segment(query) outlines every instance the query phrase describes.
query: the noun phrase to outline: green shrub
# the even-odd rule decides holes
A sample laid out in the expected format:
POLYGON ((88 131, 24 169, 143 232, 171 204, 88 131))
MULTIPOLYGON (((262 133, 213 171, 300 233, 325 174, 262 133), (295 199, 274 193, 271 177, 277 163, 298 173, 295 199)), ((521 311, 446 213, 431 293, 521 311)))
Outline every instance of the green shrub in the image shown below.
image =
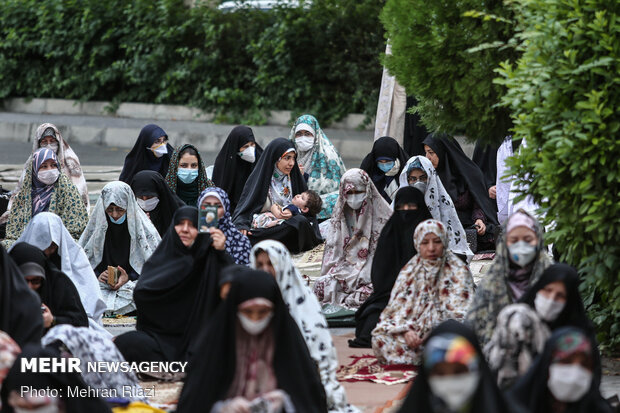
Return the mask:
POLYGON ((311 7, 277 8, 268 12, 250 9, 227 13, 205 6, 186 8, 181 0, 6 0, 0 3, 0 97, 46 97, 119 102, 141 102, 191 105, 218 114, 220 120, 261 122, 266 110, 312 111, 324 124, 353 112, 374 114, 381 73, 379 57, 384 47, 383 31, 378 18, 383 1, 371 0, 316 0, 311 7))
POLYGON ((493 84, 494 71, 502 60, 517 58, 514 48, 496 46, 507 42, 513 35, 511 24, 507 21, 512 18, 512 11, 499 0, 478 1, 474 0, 443 1, 409 0, 388 0, 381 16, 392 46, 392 55, 386 57, 386 64, 389 70, 406 89, 409 94, 414 94, 418 99, 417 111, 429 130, 466 134, 470 139, 501 143, 511 125, 509 113, 506 108, 495 107, 505 90, 501 85, 493 84), (481 17, 470 17, 467 12, 475 10, 485 14, 481 17))
POLYGON ((516 64, 503 63, 498 82, 509 89, 502 103, 513 112, 515 138, 526 138, 528 146, 511 162, 511 171, 529 184, 529 193, 539 202, 546 214, 546 223, 556 225, 548 236, 562 254, 562 259, 578 267, 582 275, 582 293, 601 339, 609 348, 620 349, 620 69, 620 3, 616 0, 513 0, 512 5, 516 14, 518 34, 523 54, 516 64))

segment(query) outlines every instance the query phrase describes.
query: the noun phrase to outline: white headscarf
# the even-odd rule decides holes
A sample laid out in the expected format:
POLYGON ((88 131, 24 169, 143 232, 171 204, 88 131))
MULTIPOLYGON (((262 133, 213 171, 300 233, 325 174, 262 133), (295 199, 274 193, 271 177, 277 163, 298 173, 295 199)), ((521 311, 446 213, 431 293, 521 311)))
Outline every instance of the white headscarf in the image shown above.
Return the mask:
POLYGON ((83 247, 92 268, 96 268, 101 263, 108 226, 105 209, 112 203, 126 210, 128 231, 130 235, 130 250, 129 261, 132 268, 140 275, 144 263, 156 249, 161 239, 159 233, 145 213, 138 205, 134 194, 130 186, 120 181, 115 181, 107 184, 102 190, 101 195, 94 208, 88 223, 78 242, 83 247))
POLYGON ((43 251, 53 243, 58 246, 58 254, 61 259, 61 266, 60 270, 68 276, 74 284, 79 293, 82 304, 89 319, 89 324, 91 328, 108 333, 102 326, 102 315, 106 308, 100 290, 97 279, 83 249, 73 239, 70 234, 64 226, 60 217, 50 212, 41 212, 33 217, 16 243, 25 242, 34 246, 43 251))
POLYGON ((305 283, 299 272, 293 263, 289 252, 282 243, 272 240, 266 240, 260 242, 253 247, 250 254, 250 267, 256 269, 256 252, 265 251, 268 255, 276 273, 276 280, 289 311, 303 336, 311 356, 319 368, 322 383, 325 389, 329 412, 358 412, 356 408, 347 403, 346 394, 336 377, 336 371, 339 365, 337 359, 335 348, 319 303, 316 297, 305 283))
POLYGON ((425 202, 430 212, 434 219, 440 221, 447 227, 449 242, 449 250, 454 253, 466 255, 468 262, 474 255, 469 247, 464 229, 455 209, 452 199, 445 189, 435 169, 427 158, 423 156, 414 156, 408 160, 399 177, 399 188, 409 186, 407 179, 411 165, 415 160, 419 161, 428 178, 427 187, 425 194, 425 202))

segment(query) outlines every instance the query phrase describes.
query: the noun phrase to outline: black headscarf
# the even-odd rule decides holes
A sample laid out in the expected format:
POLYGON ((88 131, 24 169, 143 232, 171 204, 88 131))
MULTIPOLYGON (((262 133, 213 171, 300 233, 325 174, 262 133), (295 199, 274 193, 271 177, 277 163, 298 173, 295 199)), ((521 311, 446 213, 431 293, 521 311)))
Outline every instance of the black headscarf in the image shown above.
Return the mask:
POLYGON ((398 184, 398 179, 409 157, 394 138, 385 136, 376 140, 371 151, 361 162, 360 169, 366 171, 371 178, 377 189, 388 203, 392 201, 386 193, 385 188, 395 179, 398 184), (397 174, 390 177, 386 176, 384 172, 377 167, 377 159, 381 157, 387 157, 393 159, 398 159, 400 163, 400 167, 397 174))
MULTIPOLYGON (((24 242, 21 242, 14 245, 9 254, 18 267, 27 263, 35 263, 44 269, 45 276, 40 287, 36 292, 41 297, 41 302, 48 306, 51 312, 56 319, 56 324, 69 324, 78 327, 88 327, 89 323, 78 292, 74 284, 64 273, 59 270, 48 260, 40 249, 24 242)), ((26 276, 30 274, 22 274, 26 276)))
POLYGON ((357 311, 355 315, 356 323, 356 338, 350 344, 355 346, 371 348, 371 331, 375 328, 380 314, 388 304, 392 288, 401 269, 416 253, 413 241, 413 234, 418 224, 423 221, 432 217, 425 203, 424 194, 417 189, 409 186, 398 190, 395 197, 395 211, 383 228, 378 240, 371 270, 371 276, 373 287, 373 292, 357 311), (418 206, 418 210, 398 210, 398 205, 414 203, 418 206))
MULTIPOLYGON (((526 374, 519 379, 507 393, 507 398, 513 407, 515 412, 532 413, 546 413, 550 411, 550 402, 553 397, 548 389, 549 368, 552 363, 558 342, 567 334, 577 332, 585 335, 590 341, 593 354, 598 354, 598 349, 596 343, 592 341, 586 332, 576 327, 563 327, 555 331, 546 343, 543 352, 534 362, 526 374)), ((591 387, 584 397, 577 402, 569 404, 566 413, 611 413, 612 409, 600 394, 599 388, 601 375, 594 369, 591 387)))
MULTIPOLYGON (((451 333, 465 338, 474 348, 478 356, 479 364, 480 381, 477 389, 470 403, 470 412, 507 412, 511 411, 505 401, 487 364, 475 334, 470 328, 465 325, 454 320, 447 320, 434 329, 431 333, 425 340, 427 343, 431 338, 442 334, 451 333)), ((419 370, 416 378, 408 395, 399 411, 404 413, 415 412, 433 412, 432 401, 433 393, 428 383, 429 375, 423 365, 419 370)))
POLYGON ((144 196, 159 197, 159 202, 156 208, 149 212, 150 219, 156 228, 161 237, 162 237, 170 225, 173 215, 178 208, 185 204, 178 196, 174 194, 166 184, 162 175, 157 172, 144 170, 137 173, 134 177, 131 183, 131 187, 136 197, 144 196))
POLYGON ((162 128, 154 124, 150 124, 143 127, 134 146, 125 159, 124 166, 118 179, 130 185, 135 174, 140 171, 145 170, 150 170, 158 172, 164 177, 167 172, 171 154, 173 150, 172 146, 166 142, 167 153, 158 159, 150 149, 154 142, 162 136, 169 137, 162 128))
POLYGON ((2 269, 0 273, 0 329, 9 335, 22 347, 29 343, 39 343, 43 334, 43 322, 41 312, 41 303, 39 298, 28 286, 22 274, 3 246, 0 246, 0 257, 2 269))
POLYGON ((202 351, 189 361, 187 377, 179 401, 177 413, 188 412, 209 411, 216 402, 225 399, 235 376, 236 366, 236 338, 238 305, 248 300, 257 297, 266 298, 274 304, 273 315, 270 326, 274 341, 273 368, 277 383, 277 387, 288 394, 297 412, 327 412, 326 397, 317 368, 313 362, 303 338, 295 322, 290 315, 274 277, 264 272, 241 267, 238 273, 233 279, 228 296, 213 316, 208 328, 203 333, 198 343, 202 351))
POLYGON ((422 124, 420 115, 417 113, 410 113, 409 109, 418 105, 417 99, 413 96, 408 96, 406 100, 406 106, 407 110, 405 114, 404 141, 403 147, 404 151, 412 156, 425 155, 423 141, 429 133, 425 126, 422 124))
MULTIPOLYGON (((233 215, 233 222, 238 229, 243 230, 250 230, 253 215, 260 212, 267 198, 276 162, 290 149, 294 149, 294 143, 288 139, 282 138, 277 138, 268 144, 249 177, 246 182, 236 209, 233 215)), ((293 196, 303 192, 307 190, 307 186, 296 161, 290 175, 291 188, 293 196)))
POLYGON ((439 159, 439 163, 436 170, 446 190, 454 202, 458 199, 459 195, 468 190, 477 204, 485 214, 488 223, 498 225, 495 203, 489 198, 488 191, 483 174, 479 167, 470 159, 469 159, 455 139, 445 134, 430 134, 424 141, 424 145, 428 145, 437 155, 439 159))
POLYGON ((144 265, 139 279, 134 290, 134 298, 137 309, 137 330, 147 333, 157 341, 162 352, 168 360, 183 360, 195 334, 201 331, 203 321, 211 315, 219 302, 218 274, 223 267, 234 262, 226 252, 215 250, 212 246, 212 240, 208 233, 199 233, 193 245, 189 249, 183 244, 174 227, 178 223, 185 219, 191 220, 197 228, 198 218, 198 211, 196 207, 185 206, 178 209, 169 228, 158 247, 144 265))
POLYGON ((497 155, 498 145, 487 145, 483 144, 478 140, 475 145, 472 157, 472 161, 479 167, 483 174, 487 190, 496 184, 497 170, 497 155))
POLYGON ((225 190, 229 196, 231 204, 230 209, 232 215, 240 199, 245 183, 253 170, 264 150, 256 142, 251 128, 241 125, 232 129, 216 158, 213 171, 212 180, 215 185, 225 190), (249 142, 255 142, 255 161, 252 163, 242 160, 238 155, 241 147, 249 142))

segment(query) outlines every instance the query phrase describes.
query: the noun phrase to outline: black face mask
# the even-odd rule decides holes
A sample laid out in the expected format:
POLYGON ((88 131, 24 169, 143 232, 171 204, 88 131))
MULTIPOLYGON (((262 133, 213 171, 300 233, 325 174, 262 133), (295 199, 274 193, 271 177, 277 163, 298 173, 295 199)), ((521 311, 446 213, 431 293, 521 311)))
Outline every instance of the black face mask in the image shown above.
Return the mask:
POLYGON ((397 210, 396 212, 398 213, 401 219, 402 220, 406 222, 412 221, 418 214, 418 210, 397 210))

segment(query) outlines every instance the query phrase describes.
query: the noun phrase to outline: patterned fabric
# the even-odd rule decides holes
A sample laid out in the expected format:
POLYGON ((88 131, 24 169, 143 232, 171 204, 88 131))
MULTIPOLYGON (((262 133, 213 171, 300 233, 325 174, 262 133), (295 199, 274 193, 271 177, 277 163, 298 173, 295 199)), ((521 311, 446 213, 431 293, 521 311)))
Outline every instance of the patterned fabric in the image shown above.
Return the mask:
POLYGON ((206 171, 202 157, 197 149, 193 145, 185 144, 174 150, 171 156, 168 171, 165 177, 165 181, 172 191, 173 193, 177 194, 177 177, 180 154, 182 151, 189 147, 194 149, 198 154, 199 160, 198 171, 199 171, 197 179, 199 192, 201 192, 208 187, 214 186, 213 182, 207 177, 206 171))
MULTIPOLYGON (((61 172, 58 179, 52 186, 53 190, 51 195, 47 212, 58 215, 62 220, 64 226, 75 240, 79 239, 88 221, 88 213, 81 199, 79 191, 65 174, 61 172)), ((22 233, 27 225, 33 217, 32 210, 32 191, 33 183, 32 164, 28 166, 23 182, 23 186, 19 192, 15 196, 7 224, 6 233, 6 238, 3 242, 7 250, 22 233)))
POLYGON ((32 172, 32 214, 33 216, 40 212, 47 210, 54 187, 54 183, 48 185, 40 181, 37 176, 39 170, 45 161, 51 160, 55 163, 58 163, 57 158, 53 150, 49 149, 42 149, 37 150, 33 155, 32 172))
POLYGON ((525 374, 534 360, 542 351, 546 341, 551 335, 550 330, 533 309, 527 304, 518 303, 509 305, 500 311, 497 320, 497 324, 490 341, 483 351, 489 362, 489 366, 496 374, 499 387, 505 389, 511 387, 517 379, 525 374))
POLYGON ((345 392, 338 382, 336 375, 338 364, 337 356, 327 324, 318 301, 293 263, 290 254, 284 245, 277 241, 266 240, 260 242, 253 247, 250 256, 250 266, 256 269, 256 253, 262 251, 266 252, 276 273, 276 280, 282 293, 283 298, 305 341, 311 356, 319 368, 322 383, 325 389, 327 398, 328 412, 358 412, 356 408, 348 404, 345 392))
POLYGON ((420 245, 425 235, 432 233, 440 238, 444 247, 443 257, 434 260, 423 259, 418 253, 411 259, 398 275, 387 306, 382 312, 377 326, 372 333, 372 345, 374 353, 382 363, 393 364, 420 364, 422 347, 410 348, 405 341, 404 334, 412 330, 422 340, 431 330, 442 322, 449 319, 463 320, 474 293, 474 282, 471 273, 465 264, 448 249, 447 231, 444 225, 436 220, 426 220, 418 225, 414 234, 414 243, 416 251, 420 251, 420 245))
MULTIPOLYGON (((87 363, 108 362, 126 362, 124 358, 109 336, 97 332, 84 327, 76 327, 64 324, 56 326, 49 330, 42 340, 42 345, 46 346, 58 341, 62 342, 72 355, 80 360, 82 366, 86 366, 87 363)), ((125 394, 128 389, 134 397, 126 397, 131 400, 146 401, 144 397, 138 396, 142 391, 135 372, 105 372, 91 371, 83 367, 81 374, 87 386, 94 389, 115 389, 119 395, 125 394), (131 390, 126 388, 131 386, 131 390)))
MULTIPOLYGON (((78 242, 84 250, 92 268, 95 269, 102 261, 108 224, 105 209, 112 203, 126 210, 127 222, 130 238, 130 266, 140 275, 144 263, 153 253, 161 240, 159 233, 150 220, 137 203, 131 187, 122 181, 114 181, 107 184, 102 190, 101 195, 94 208, 90 220, 78 242)), ((99 283, 107 309, 115 314, 125 314, 136 309, 133 300, 133 288, 136 282, 130 281, 117 290, 110 289, 107 283, 99 283)))
POLYGON ((429 373, 435 365, 442 362, 453 363, 459 363, 467 367, 469 372, 479 371, 479 357, 474 347, 466 338, 450 333, 433 336, 426 344, 424 350, 424 367, 429 373))
POLYGON ((392 213, 391 209, 375 187, 367 173, 355 167, 344 174, 341 181, 339 196, 330 222, 322 264, 322 276, 315 282, 314 291, 321 303, 339 305, 351 309, 357 309, 372 292, 371 275, 372 261, 380 233, 392 213), (353 190, 363 191, 365 198, 357 216, 347 204, 345 195, 353 190))
MULTIPOLYGON (((105 307, 96 277, 83 250, 71 236, 65 227, 60 217, 50 212, 42 212, 33 217, 24 230, 17 242, 25 242, 43 250, 47 249, 53 243, 58 247, 57 252, 61 262, 60 270, 71 279, 79 293, 81 302, 88 317, 90 327, 109 334, 102 326, 102 317, 105 307)), ((78 201, 74 207, 83 208, 83 204, 78 201)))
MULTIPOLYGON (((512 304, 515 300, 510 291, 508 280, 511 270, 508 249, 506 242, 506 236, 505 225, 510 219, 504 224, 502 234, 497 242, 495 258, 485 276, 479 284, 473 301, 468 311, 467 318, 476 332, 483 349, 490 340, 494 331, 499 313, 505 306, 512 304)), ((535 232, 538 239, 538 254, 531 266, 529 286, 535 283, 541 276, 544 270, 553 263, 543 249, 543 236, 541 227, 535 219, 535 232)))
POLYGON ((284 222, 286 220, 277 218, 270 212, 266 212, 259 214, 255 214, 252 221, 252 229, 269 228, 278 225, 284 222))
MULTIPOLYGON (((21 352, 19 345, 6 333, 4 331, 0 331, 0 389, 2 388, 2 384, 17 357, 21 352)), ((0 399, 0 410, 2 407, 2 403, 0 399)))
POLYGON ((286 175, 279 171, 276 164, 274 167, 274 171, 271 180, 268 192, 268 196, 272 204, 277 204, 282 207, 291 203, 293 198, 290 176, 286 175))
POLYGON ((552 356, 552 362, 560 361, 564 360, 574 354, 579 352, 591 356, 593 351, 591 342, 586 335, 579 331, 571 331, 563 335, 556 341, 552 356))
POLYGON ((309 189, 316 191, 321 197, 323 201, 323 207, 321 211, 317 216, 317 219, 325 219, 330 218, 337 199, 341 177, 346 172, 346 168, 337 150, 329 140, 321 128, 318 122, 314 116, 306 114, 298 118, 292 128, 289 139, 295 142, 295 129, 301 123, 307 123, 314 131, 315 138, 312 150, 303 153, 298 150, 298 162, 309 176, 307 183, 309 189))
POLYGON ((198 202, 198 207, 207 196, 215 196, 220 200, 225 212, 223 217, 218 220, 218 228, 223 232, 226 237, 225 248, 229 255, 234 259, 237 264, 247 265, 250 261, 249 257, 250 251, 252 247, 247 236, 243 235, 233 224, 230 213, 230 202, 227 194, 223 189, 213 186, 205 190, 200 194, 198 202))
POLYGON ((412 169, 422 169, 426 174, 428 178, 427 187, 425 194, 425 202, 433 218, 440 221, 447 227, 449 240, 449 248, 453 253, 465 255, 469 261, 473 257, 473 253, 470 249, 467 242, 465 231, 458 216, 452 200, 446 190, 430 160, 423 156, 414 156, 408 160, 399 177, 399 188, 409 186, 407 179, 412 169))

